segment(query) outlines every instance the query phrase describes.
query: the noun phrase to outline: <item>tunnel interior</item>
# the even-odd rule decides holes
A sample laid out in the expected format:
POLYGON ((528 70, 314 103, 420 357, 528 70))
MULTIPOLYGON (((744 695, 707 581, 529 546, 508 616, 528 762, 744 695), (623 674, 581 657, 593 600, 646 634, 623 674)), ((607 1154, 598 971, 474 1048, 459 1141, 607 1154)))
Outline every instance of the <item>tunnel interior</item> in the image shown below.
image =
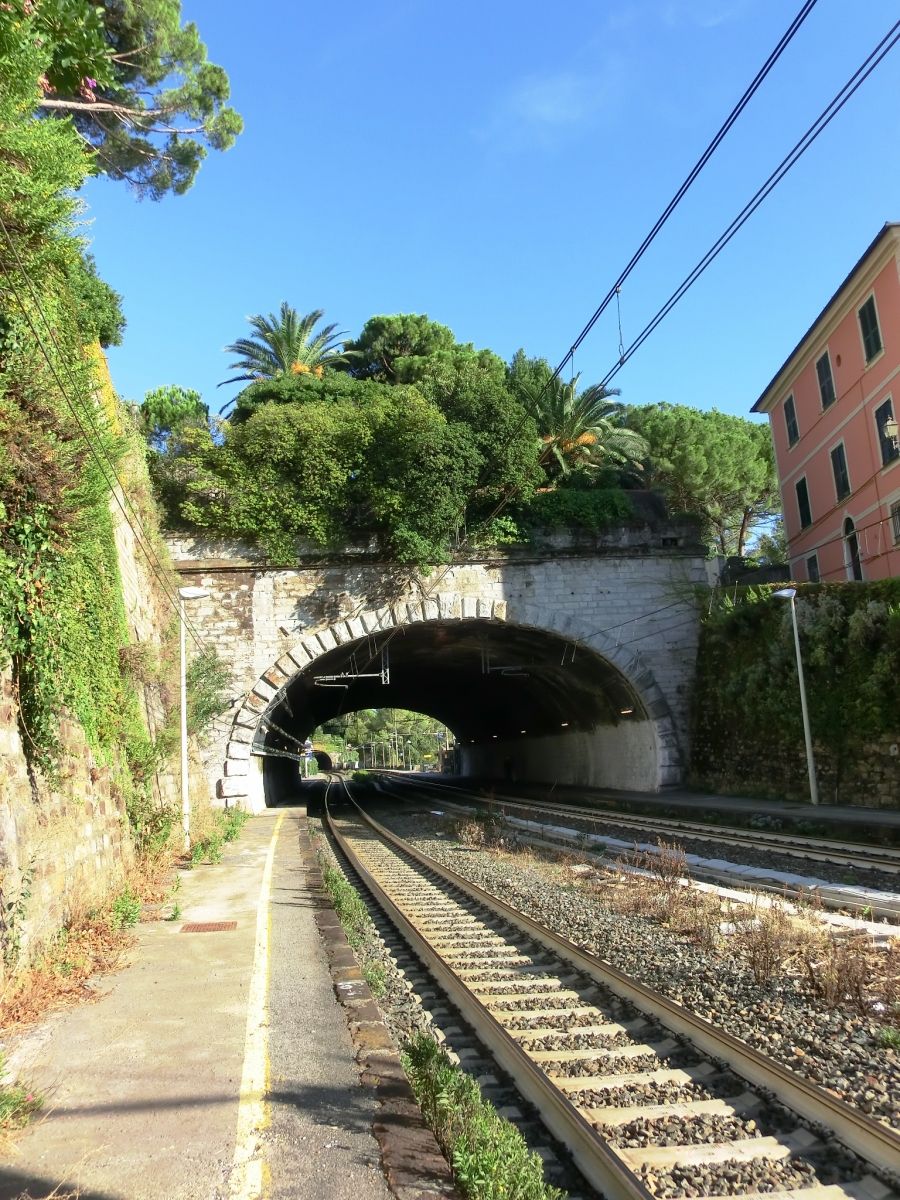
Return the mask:
POLYGON ((462 770, 510 775, 509 762, 524 764, 532 747, 541 743, 552 757, 557 746, 575 746, 573 738, 603 730, 623 736, 631 726, 649 727, 648 716, 637 692, 617 668, 588 648, 545 630, 481 619, 423 622, 388 630, 344 644, 324 653, 292 679, 261 720, 254 741, 254 753, 265 755, 267 797, 282 789, 287 779, 297 780, 296 764, 287 765, 316 727, 335 717, 362 709, 399 708, 423 713, 444 723, 453 733, 461 749, 462 770))

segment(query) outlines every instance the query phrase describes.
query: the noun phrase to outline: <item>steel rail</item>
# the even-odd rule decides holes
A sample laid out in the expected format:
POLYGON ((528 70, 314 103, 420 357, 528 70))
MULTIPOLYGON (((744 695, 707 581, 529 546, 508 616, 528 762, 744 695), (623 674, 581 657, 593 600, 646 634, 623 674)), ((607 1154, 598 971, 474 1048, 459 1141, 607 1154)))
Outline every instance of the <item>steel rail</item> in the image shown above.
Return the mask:
POLYGON ((531 811, 554 812, 584 820, 592 819, 634 827, 655 830, 662 828, 676 832, 688 832, 700 839, 750 845, 757 849, 777 851, 788 855, 878 870, 900 873, 900 851, 887 847, 869 847, 861 843, 848 843, 830 839, 709 825, 673 818, 635 815, 559 802, 503 797, 489 801, 473 792, 450 783, 418 782, 391 775, 392 780, 412 786, 421 786, 433 789, 436 793, 452 791, 482 803, 492 803, 506 807, 516 807, 531 811))
MULTIPOLYGON (((847 890, 855 885, 823 882, 825 886, 817 886, 813 889, 781 882, 774 882, 763 877, 748 878, 739 872, 697 864, 689 864, 690 877, 735 887, 736 883, 741 887, 789 899, 808 900, 811 894, 827 908, 840 911, 852 910, 860 914, 869 914, 872 919, 882 918, 894 924, 900 921, 900 902, 887 899, 881 902, 864 892, 850 894, 847 890)), ((449 798, 442 790, 445 785, 429 785, 447 806, 464 811, 464 799, 479 805, 492 805, 503 810, 518 809, 535 817, 553 812, 582 819, 604 821, 604 817, 590 810, 560 810, 525 801, 502 799, 489 800, 454 787, 455 798, 449 798)), ((739 841, 731 838, 730 833, 715 835, 716 840, 728 845, 740 846, 749 844, 746 840, 739 841)), ((855 864, 874 870, 882 869, 878 862, 866 861, 855 864)), ((835 859, 822 856, 807 855, 814 858, 834 864, 835 859)), ((782 851, 776 846, 758 847, 773 853, 782 851)), ((415 787, 411 780, 403 780, 403 785, 415 787)), ((651 823, 641 828, 659 829, 651 823)), ((557 837, 554 844, 567 844, 557 837)), ((617 823, 619 817, 613 816, 610 820, 617 823)), ((401 782, 392 776, 392 784, 401 782)))
MULTIPOLYGON (((398 907, 355 853, 331 817, 326 792, 325 813, 330 833, 367 888, 497 1061, 510 1076, 521 1093, 536 1106, 545 1125, 569 1150, 583 1175, 610 1200, 656 1200, 653 1196, 583 1116, 474 995, 398 907)), ((350 795, 349 787, 343 782, 346 793, 363 820, 369 820, 350 795)), ((385 832, 375 822, 372 827, 382 837, 385 832)))
MULTIPOLYGON (((737 1038, 637 980, 546 927, 414 848, 375 820, 355 802, 345 784, 347 795, 363 820, 383 841, 479 903, 609 990, 713 1058, 723 1061, 739 1076, 776 1096, 786 1107, 803 1118, 829 1129, 845 1146, 876 1167, 895 1175, 900 1167, 900 1135, 890 1127, 866 1116, 850 1105, 759 1052, 737 1038)), ((410 927, 418 945, 424 939, 410 927)), ((435 953, 424 942, 423 948, 429 957, 435 953)))

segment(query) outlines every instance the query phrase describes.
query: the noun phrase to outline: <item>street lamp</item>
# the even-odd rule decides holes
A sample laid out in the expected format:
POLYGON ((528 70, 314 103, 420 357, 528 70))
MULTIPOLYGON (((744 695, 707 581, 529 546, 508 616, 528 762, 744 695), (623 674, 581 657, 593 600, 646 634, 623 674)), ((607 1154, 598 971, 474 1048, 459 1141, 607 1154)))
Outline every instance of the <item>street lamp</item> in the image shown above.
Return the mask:
POLYGON ((180 648, 180 718, 181 782, 183 845, 185 854, 190 854, 190 810, 188 766, 187 716, 186 661, 186 632, 185 601, 207 597, 211 594, 207 588, 193 586, 186 586, 178 589, 179 600, 180 648))
POLYGON ((793 629, 805 742, 809 781, 810 798, 813 805, 818 805, 819 801, 808 709, 795 604, 796 588, 783 588, 772 593, 774 597, 789 600, 793 629))

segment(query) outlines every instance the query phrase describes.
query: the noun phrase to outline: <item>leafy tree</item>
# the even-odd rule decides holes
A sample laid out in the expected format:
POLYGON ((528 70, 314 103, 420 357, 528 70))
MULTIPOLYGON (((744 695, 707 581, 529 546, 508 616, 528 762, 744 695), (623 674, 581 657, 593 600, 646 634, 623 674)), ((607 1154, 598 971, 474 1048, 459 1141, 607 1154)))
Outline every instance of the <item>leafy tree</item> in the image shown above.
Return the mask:
POLYGON ((420 359, 417 366, 417 386, 450 420, 469 430, 481 459, 475 488, 473 516, 502 497, 528 498, 541 480, 536 451, 537 433, 533 418, 513 397, 507 385, 504 364, 488 351, 451 357, 441 354, 430 360, 420 359))
POLYGON ((302 316, 286 302, 282 302, 279 314, 253 315, 247 319, 254 332, 250 338, 242 338, 226 347, 226 351, 242 356, 229 366, 241 373, 219 385, 248 381, 271 380, 287 374, 311 374, 320 379, 326 367, 341 365, 346 361, 341 350, 341 334, 335 333, 336 325, 330 324, 316 332, 315 328, 324 315, 322 310, 314 310, 302 316))
POLYGON ((174 385, 167 385, 147 392, 140 407, 141 418, 150 446, 157 450, 164 450, 171 435, 181 433, 190 426, 205 426, 208 420, 208 408, 203 402, 199 392, 174 385))
POLYGON ((99 277, 93 256, 86 253, 72 260, 66 271, 68 287, 76 306, 78 323, 85 341, 98 341, 103 348, 121 344, 126 322, 121 306, 122 298, 112 287, 99 277))
POLYGON ((449 328, 419 314, 400 314, 388 316, 374 316, 367 321, 359 337, 346 343, 345 349, 350 370, 358 378, 392 382, 397 381, 397 365, 399 360, 429 358, 438 353, 451 350, 457 345, 455 337, 449 328))
POLYGON ((632 471, 641 469, 641 458, 646 452, 646 444, 640 435, 623 425, 624 408, 600 385, 593 385, 578 394, 577 385, 579 376, 566 383, 557 378, 548 379, 538 390, 528 393, 532 412, 536 420, 542 445, 539 461, 551 479, 560 475, 565 476, 575 467, 589 470, 612 464, 632 471))
POLYGON ((440 561, 475 479, 479 458, 467 429, 451 422, 414 387, 366 383, 343 377, 341 393, 337 379, 305 382, 309 390, 303 402, 262 403, 241 421, 227 424, 221 446, 210 434, 191 434, 177 445, 178 482, 171 490, 183 519, 196 526, 259 540, 273 560, 293 561, 298 537, 324 544, 338 543, 358 533, 378 534, 387 551, 406 562, 440 561), (333 389, 326 399, 313 397, 318 387, 333 389))
POLYGON ((750 549, 748 556, 763 566, 781 565, 789 562, 789 553, 786 533, 783 518, 779 516, 772 524, 769 530, 761 532, 750 549))
POLYGON ((546 358, 528 357, 521 347, 514 355, 507 368, 507 381, 510 392, 525 407, 532 407, 535 398, 549 382, 552 376, 552 370, 546 358))
POLYGON ((142 196, 159 199, 167 193, 182 194, 190 188, 208 148, 227 150, 242 130, 242 118, 226 104, 231 87, 225 70, 209 62, 206 48, 194 23, 182 24, 180 0, 112 0, 99 6, 86 0, 10 0, 0 18, 14 24, 31 15, 34 33, 49 50, 49 60, 33 78, 44 91, 40 107, 45 116, 69 118, 90 150, 95 171, 129 183, 142 196))
POLYGON ((707 533, 720 554, 743 555, 750 534, 763 521, 770 519, 780 511, 780 498, 768 426, 714 410, 707 411, 665 403, 627 409, 627 424, 645 438, 649 447, 647 485, 663 492, 672 511, 697 513, 704 519, 707 533))

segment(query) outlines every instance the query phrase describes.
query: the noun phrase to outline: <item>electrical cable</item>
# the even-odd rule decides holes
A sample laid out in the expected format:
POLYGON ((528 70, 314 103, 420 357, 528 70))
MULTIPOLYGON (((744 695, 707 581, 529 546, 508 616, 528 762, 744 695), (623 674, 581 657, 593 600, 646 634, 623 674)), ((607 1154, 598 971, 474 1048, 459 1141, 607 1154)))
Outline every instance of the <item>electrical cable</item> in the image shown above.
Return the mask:
MULTIPOLYGON (((542 386, 533 403, 537 405, 552 382, 560 376, 567 362, 574 359, 574 354, 591 331, 613 298, 618 298, 622 283, 626 280, 667 221, 781 56, 815 5, 818 0, 806 0, 781 38, 724 122, 673 196, 654 225, 558 365, 542 386)), ((514 499, 520 489, 514 489, 501 498, 482 523, 482 527, 489 525, 514 499)), ((507 450, 532 414, 528 414, 515 426, 503 448, 507 450)), ((450 568, 446 567, 425 593, 429 596, 450 568)), ((473 495, 479 490, 476 486, 457 518, 457 523, 461 521, 473 495)), ((456 548, 458 550, 471 541, 468 532, 456 548)), ((621 343, 621 331, 620 327, 620 358, 624 366, 625 357, 621 343)))
POLYGON ((554 377, 558 376, 568 360, 580 346, 592 330, 603 313, 656 237, 759 88, 814 7, 817 0, 808 0, 803 5, 752 81, 677 190, 653 226, 572 344, 554 373, 554 377))
MULTIPOLYGON (((128 497, 127 490, 116 470, 115 465, 100 441, 100 431, 86 407, 81 407, 98 441, 99 452, 61 378, 55 362, 47 350, 27 306, 23 302, 11 273, 7 269, 5 273, 11 290, 17 301, 25 319, 85 442, 87 448, 94 458, 115 502, 167 598, 172 604, 198 648, 205 649, 205 642, 182 610, 180 600, 176 598, 162 572, 162 565, 149 543, 149 537, 139 515, 128 497), (125 505, 130 509, 140 530, 131 521, 125 505), (115 488, 117 483, 121 497, 115 488)), ((26 270, 5 222, 0 216, 0 228, 16 262, 20 274, 27 285, 37 309, 62 362, 73 388, 77 391, 76 383, 34 286, 26 270)))
MULTIPOLYGON (((603 378, 599 386, 606 387, 726 245, 813 143, 900 39, 900 22, 897 22, 840 90, 731 224, 670 297, 609 372, 603 378)), ((512 500, 517 492, 513 491, 500 499, 481 525, 488 525, 512 500)), ((556 375, 563 369, 569 355, 568 353, 557 369, 556 375)), ((448 566, 432 587, 448 572, 448 566)), ((573 345, 574 350, 583 339, 579 338, 573 345)))
POLYGON ((868 77, 900 40, 900 20, 894 25, 834 97, 700 261, 685 278, 625 352, 601 380, 600 386, 605 387, 616 375, 711 264, 784 177, 811 146, 868 77))

